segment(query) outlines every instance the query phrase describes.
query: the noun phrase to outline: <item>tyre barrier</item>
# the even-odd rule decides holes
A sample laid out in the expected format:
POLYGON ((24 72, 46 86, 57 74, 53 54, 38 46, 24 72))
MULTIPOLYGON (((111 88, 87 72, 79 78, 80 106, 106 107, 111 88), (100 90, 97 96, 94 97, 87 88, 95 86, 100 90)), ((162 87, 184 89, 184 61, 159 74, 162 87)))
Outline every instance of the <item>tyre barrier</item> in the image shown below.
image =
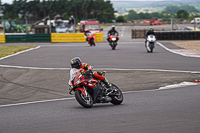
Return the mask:
POLYGON ((200 31, 157 31, 155 32, 157 39, 158 40, 200 40, 200 31))

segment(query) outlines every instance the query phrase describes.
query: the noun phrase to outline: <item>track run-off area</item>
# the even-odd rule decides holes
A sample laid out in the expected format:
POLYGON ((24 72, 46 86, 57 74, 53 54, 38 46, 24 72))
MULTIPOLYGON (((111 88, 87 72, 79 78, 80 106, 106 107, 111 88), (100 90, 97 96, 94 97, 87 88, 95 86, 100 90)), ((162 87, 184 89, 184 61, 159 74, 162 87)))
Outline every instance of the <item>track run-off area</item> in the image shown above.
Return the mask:
MULTIPOLYGON (((35 45, 39 47, 16 54, 0 60, 0 129, 1 133, 34 133, 38 132, 43 133, 53 133, 57 132, 62 133, 77 132, 114 132, 119 133, 124 132, 151 133, 158 132, 167 133, 171 132, 182 133, 198 133, 200 130, 200 119, 199 115, 200 105, 200 85, 192 82, 196 79, 200 79, 200 59, 198 55, 189 55, 176 52, 179 47, 164 41, 158 41, 153 53, 147 53, 144 44, 144 39, 131 39, 131 27, 122 26, 118 26, 119 36, 120 40, 116 49, 112 51, 107 42, 97 43, 95 47, 91 47, 86 43, 58 43, 24 44, 5 44, 8 45, 35 45), (106 76, 110 82, 114 83, 123 91, 124 99, 122 105, 116 106, 109 104, 96 104, 92 109, 85 109, 77 103, 73 96, 69 95, 68 86, 70 63, 71 58, 79 56, 82 61, 93 66, 96 71, 107 71, 106 76), (173 84, 178 84, 184 82, 188 86, 179 86, 176 88, 164 89, 166 88, 158 89, 173 84)), ((106 34, 108 27, 103 32, 106 40, 106 34)))

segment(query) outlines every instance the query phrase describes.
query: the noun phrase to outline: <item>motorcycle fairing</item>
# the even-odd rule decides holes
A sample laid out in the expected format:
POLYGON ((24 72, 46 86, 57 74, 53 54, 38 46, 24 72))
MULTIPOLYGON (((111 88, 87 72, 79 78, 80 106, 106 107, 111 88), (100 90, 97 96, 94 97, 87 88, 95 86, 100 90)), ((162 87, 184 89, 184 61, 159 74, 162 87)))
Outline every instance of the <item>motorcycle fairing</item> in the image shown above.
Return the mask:
POLYGON ((101 93, 102 95, 102 89, 98 89, 102 87, 100 85, 98 82, 98 85, 97 83, 93 89, 94 93, 94 102, 96 103, 97 102, 97 98, 98 98, 101 93))
POLYGON ((92 75, 85 75, 81 74, 81 70, 79 71, 78 71, 75 78, 71 81, 69 79, 69 83, 68 83, 74 91, 79 90, 81 91, 84 96, 86 96, 87 92, 91 90, 86 91, 88 90, 84 88, 88 88, 87 87, 91 88, 93 95, 92 94, 94 102, 98 101, 97 100, 97 99, 102 92, 101 86, 100 85, 100 81, 92 77, 92 75))
POLYGON ((154 43, 150 43, 149 41, 149 48, 152 48, 150 49, 154 48, 154 43))
POLYGON ((81 88, 76 88, 75 91, 78 90, 80 90, 84 96, 86 95, 85 88, 83 87, 79 87, 81 88))

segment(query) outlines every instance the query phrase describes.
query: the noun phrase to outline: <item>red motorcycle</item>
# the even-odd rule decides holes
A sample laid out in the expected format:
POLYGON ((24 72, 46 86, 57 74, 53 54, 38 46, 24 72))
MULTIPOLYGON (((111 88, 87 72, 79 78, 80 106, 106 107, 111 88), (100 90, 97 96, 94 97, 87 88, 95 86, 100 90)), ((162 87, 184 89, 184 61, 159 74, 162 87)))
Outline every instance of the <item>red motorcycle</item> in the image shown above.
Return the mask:
MULTIPOLYGON (((110 90, 107 89, 104 83, 97 79, 93 78, 92 73, 92 72, 88 70, 86 71, 82 69, 71 69, 70 74, 71 75, 70 78, 69 82, 70 90, 69 94, 74 95, 72 92, 76 93, 75 94, 75 97, 79 104, 86 108, 90 108, 96 103, 106 103, 110 102, 115 105, 118 105, 122 103, 123 99, 123 95, 119 88, 116 85, 112 84, 112 89, 110 90), (84 71, 86 72, 83 72, 84 71)), ((103 72, 102 73, 105 77, 105 72, 103 72)))
POLYGON ((118 36, 116 35, 110 35, 109 38, 111 42, 110 47, 111 45, 112 50, 116 50, 115 49, 117 45, 117 40, 118 36))
POLYGON ((86 37, 87 37, 88 44, 90 44, 90 46, 95 46, 95 41, 96 43, 95 39, 96 41, 95 35, 89 32, 90 33, 86 33, 86 37))

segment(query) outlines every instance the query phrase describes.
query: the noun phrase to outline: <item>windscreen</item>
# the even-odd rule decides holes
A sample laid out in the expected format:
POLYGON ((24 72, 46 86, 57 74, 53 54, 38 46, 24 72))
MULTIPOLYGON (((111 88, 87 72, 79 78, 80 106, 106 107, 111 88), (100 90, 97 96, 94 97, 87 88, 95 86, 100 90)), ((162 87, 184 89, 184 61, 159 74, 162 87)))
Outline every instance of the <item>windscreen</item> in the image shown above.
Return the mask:
POLYGON ((66 28, 66 27, 65 23, 57 23, 56 26, 58 28, 66 28))
POLYGON ((100 30, 100 25, 85 25, 85 29, 86 28, 89 30, 100 30))
POLYGON ((71 81, 75 78, 76 74, 80 69, 79 69, 74 68, 70 70, 70 81, 71 81))

